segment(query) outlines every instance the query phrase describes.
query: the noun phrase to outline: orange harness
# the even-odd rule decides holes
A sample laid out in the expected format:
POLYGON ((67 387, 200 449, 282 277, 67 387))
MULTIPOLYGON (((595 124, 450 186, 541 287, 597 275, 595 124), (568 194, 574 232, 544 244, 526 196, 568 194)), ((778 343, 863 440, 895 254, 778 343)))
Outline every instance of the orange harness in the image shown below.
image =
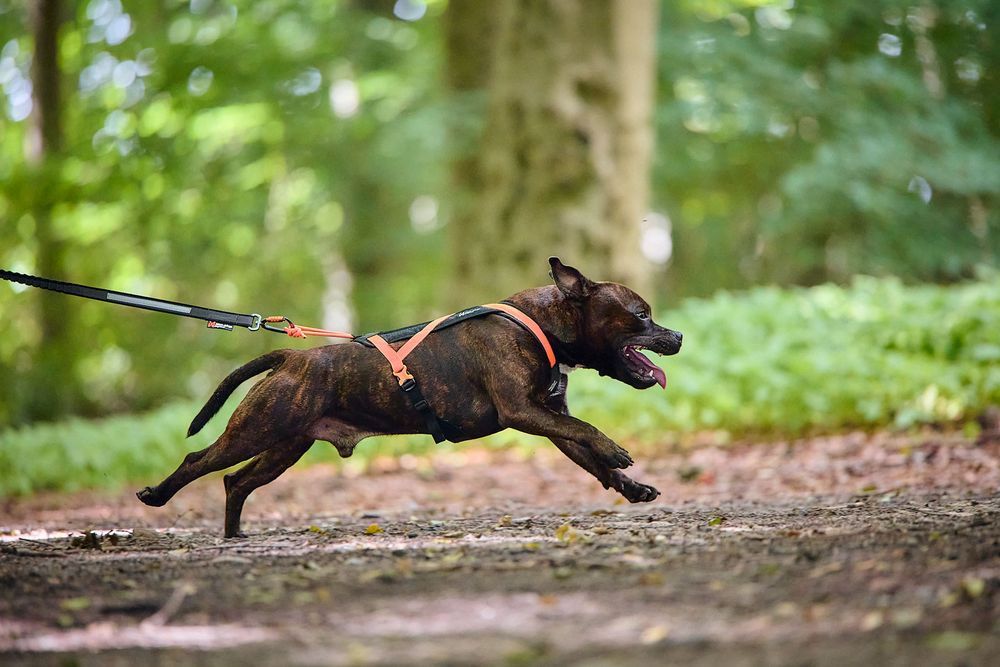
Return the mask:
MULTIPOLYGON (((390 364, 394 375, 401 386, 408 380, 412 380, 413 376, 408 372, 404 360, 427 336, 452 315, 441 317, 430 322, 399 348, 395 349, 379 335, 373 335, 367 338, 390 364)), ((535 336, 545 351, 550 368, 556 366, 556 358, 553 350, 546 336, 537 323, 521 311, 507 304, 496 303, 486 304, 482 308, 497 310, 507 314, 523 326, 535 336)))
POLYGON ((464 439, 459 429, 439 419, 430 407, 405 363, 405 359, 432 332, 443 325, 450 326, 466 319, 496 313, 508 317, 534 335, 545 352, 549 367, 553 372, 553 379, 549 388, 550 394, 564 390, 553 349, 542 329, 533 319, 518 309, 506 303, 493 303, 464 310, 434 319, 413 334, 411 328, 391 332, 395 341, 406 341, 396 349, 380 333, 357 337, 349 333, 295 325, 289 319, 279 316, 263 318, 264 323, 288 322, 288 326, 280 329, 264 326, 272 331, 282 331, 292 337, 322 336, 349 339, 373 346, 386 358, 401 389, 415 408, 424 418, 429 432, 437 443, 447 440, 457 441, 464 439))
POLYGON ((388 361, 401 390, 424 420, 428 431, 437 444, 445 440, 458 442, 467 438, 459 428, 440 418, 429 405, 413 376, 406 367, 405 358, 435 329, 451 325, 470 318, 495 313, 509 318, 532 333, 539 342, 545 352, 549 366, 553 373, 553 378, 549 388, 550 394, 562 386, 554 352, 545 334, 534 320, 513 306, 501 302, 468 309, 433 320, 413 334, 412 328, 390 333, 395 340, 406 340, 400 347, 394 349, 381 334, 370 335, 365 342, 375 347, 388 361))

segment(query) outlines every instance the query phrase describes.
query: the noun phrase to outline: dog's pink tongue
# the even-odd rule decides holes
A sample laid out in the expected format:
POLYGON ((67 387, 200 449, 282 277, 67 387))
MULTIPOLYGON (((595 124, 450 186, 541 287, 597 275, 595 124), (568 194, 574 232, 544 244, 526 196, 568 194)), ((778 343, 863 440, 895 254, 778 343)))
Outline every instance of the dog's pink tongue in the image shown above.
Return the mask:
POLYGON ((651 369, 651 373, 661 387, 665 390, 667 381, 665 373, 660 367, 656 367, 653 369, 651 369))
POLYGON ((665 389, 666 385, 666 376, 664 371, 650 360, 643 354, 637 350, 633 350, 633 357, 643 365, 662 388, 665 389))

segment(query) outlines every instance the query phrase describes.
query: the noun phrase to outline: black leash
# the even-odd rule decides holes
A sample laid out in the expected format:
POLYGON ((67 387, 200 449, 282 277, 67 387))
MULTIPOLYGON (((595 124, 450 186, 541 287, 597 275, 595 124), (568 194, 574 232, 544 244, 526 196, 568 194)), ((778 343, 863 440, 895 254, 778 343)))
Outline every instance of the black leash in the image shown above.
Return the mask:
POLYGON ((283 329, 267 326, 259 314, 246 314, 230 312, 133 294, 44 278, 0 269, 0 278, 12 282, 38 288, 115 304, 158 312, 204 320, 208 323, 208 328, 232 331, 235 326, 244 327, 253 332, 261 328, 285 334, 283 329))

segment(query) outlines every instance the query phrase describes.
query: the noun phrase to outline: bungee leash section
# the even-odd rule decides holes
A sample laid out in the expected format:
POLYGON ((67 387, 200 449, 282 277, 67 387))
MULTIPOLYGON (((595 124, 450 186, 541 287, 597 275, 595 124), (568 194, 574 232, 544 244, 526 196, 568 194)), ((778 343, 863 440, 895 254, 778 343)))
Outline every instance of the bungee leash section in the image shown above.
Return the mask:
POLYGON ((298 338, 310 336, 321 336, 351 339, 355 337, 350 333, 326 330, 313 327, 300 327, 284 316, 263 317, 257 313, 249 314, 236 313, 133 294, 61 281, 0 269, 0 278, 10 282, 104 302, 169 314, 204 320, 210 329, 231 331, 237 326, 253 331, 262 329, 298 338), (271 325, 283 322, 288 323, 283 328, 271 325))
POLYGON ((545 334, 536 322, 511 304, 503 302, 472 307, 426 323, 394 330, 356 336, 350 333, 296 325, 288 318, 280 315, 264 317, 257 313, 247 314, 225 311, 117 291, 98 288, 0 269, 0 278, 11 282, 79 297, 158 312, 204 320, 210 329, 231 331, 237 326, 253 331, 262 329, 296 338, 305 338, 313 336, 347 339, 377 349, 388 362, 402 392, 425 421, 427 429, 437 444, 447 439, 457 442, 466 438, 459 428, 439 418, 429 405, 404 362, 405 357, 431 333, 469 319, 496 313, 514 322, 532 334, 543 348, 551 375, 548 391, 551 396, 565 391, 565 376, 560 372, 553 349, 545 334), (395 349, 390 343, 407 341, 395 349))

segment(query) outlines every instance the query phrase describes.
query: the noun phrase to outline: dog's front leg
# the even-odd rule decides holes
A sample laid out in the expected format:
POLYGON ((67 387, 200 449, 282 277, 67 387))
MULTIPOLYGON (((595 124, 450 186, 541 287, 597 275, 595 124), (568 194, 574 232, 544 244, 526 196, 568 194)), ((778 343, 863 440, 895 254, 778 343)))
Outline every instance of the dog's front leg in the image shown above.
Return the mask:
POLYGON ((562 438, 550 438, 553 443, 571 460, 596 478, 601 482, 605 489, 612 488, 632 503, 653 501, 660 493, 656 488, 636 481, 632 479, 619 470, 613 470, 604 465, 591 450, 573 441, 562 438))
POLYGON ((596 428, 589 424, 569 415, 557 413, 544 406, 526 401, 518 404, 507 404, 498 410, 501 424, 530 434, 543 436, 553 440, 558 439, 568 440, 587 449, 596 463, 610 469, 621 469, 632 465, 633 461, 629 453, 596 428))

